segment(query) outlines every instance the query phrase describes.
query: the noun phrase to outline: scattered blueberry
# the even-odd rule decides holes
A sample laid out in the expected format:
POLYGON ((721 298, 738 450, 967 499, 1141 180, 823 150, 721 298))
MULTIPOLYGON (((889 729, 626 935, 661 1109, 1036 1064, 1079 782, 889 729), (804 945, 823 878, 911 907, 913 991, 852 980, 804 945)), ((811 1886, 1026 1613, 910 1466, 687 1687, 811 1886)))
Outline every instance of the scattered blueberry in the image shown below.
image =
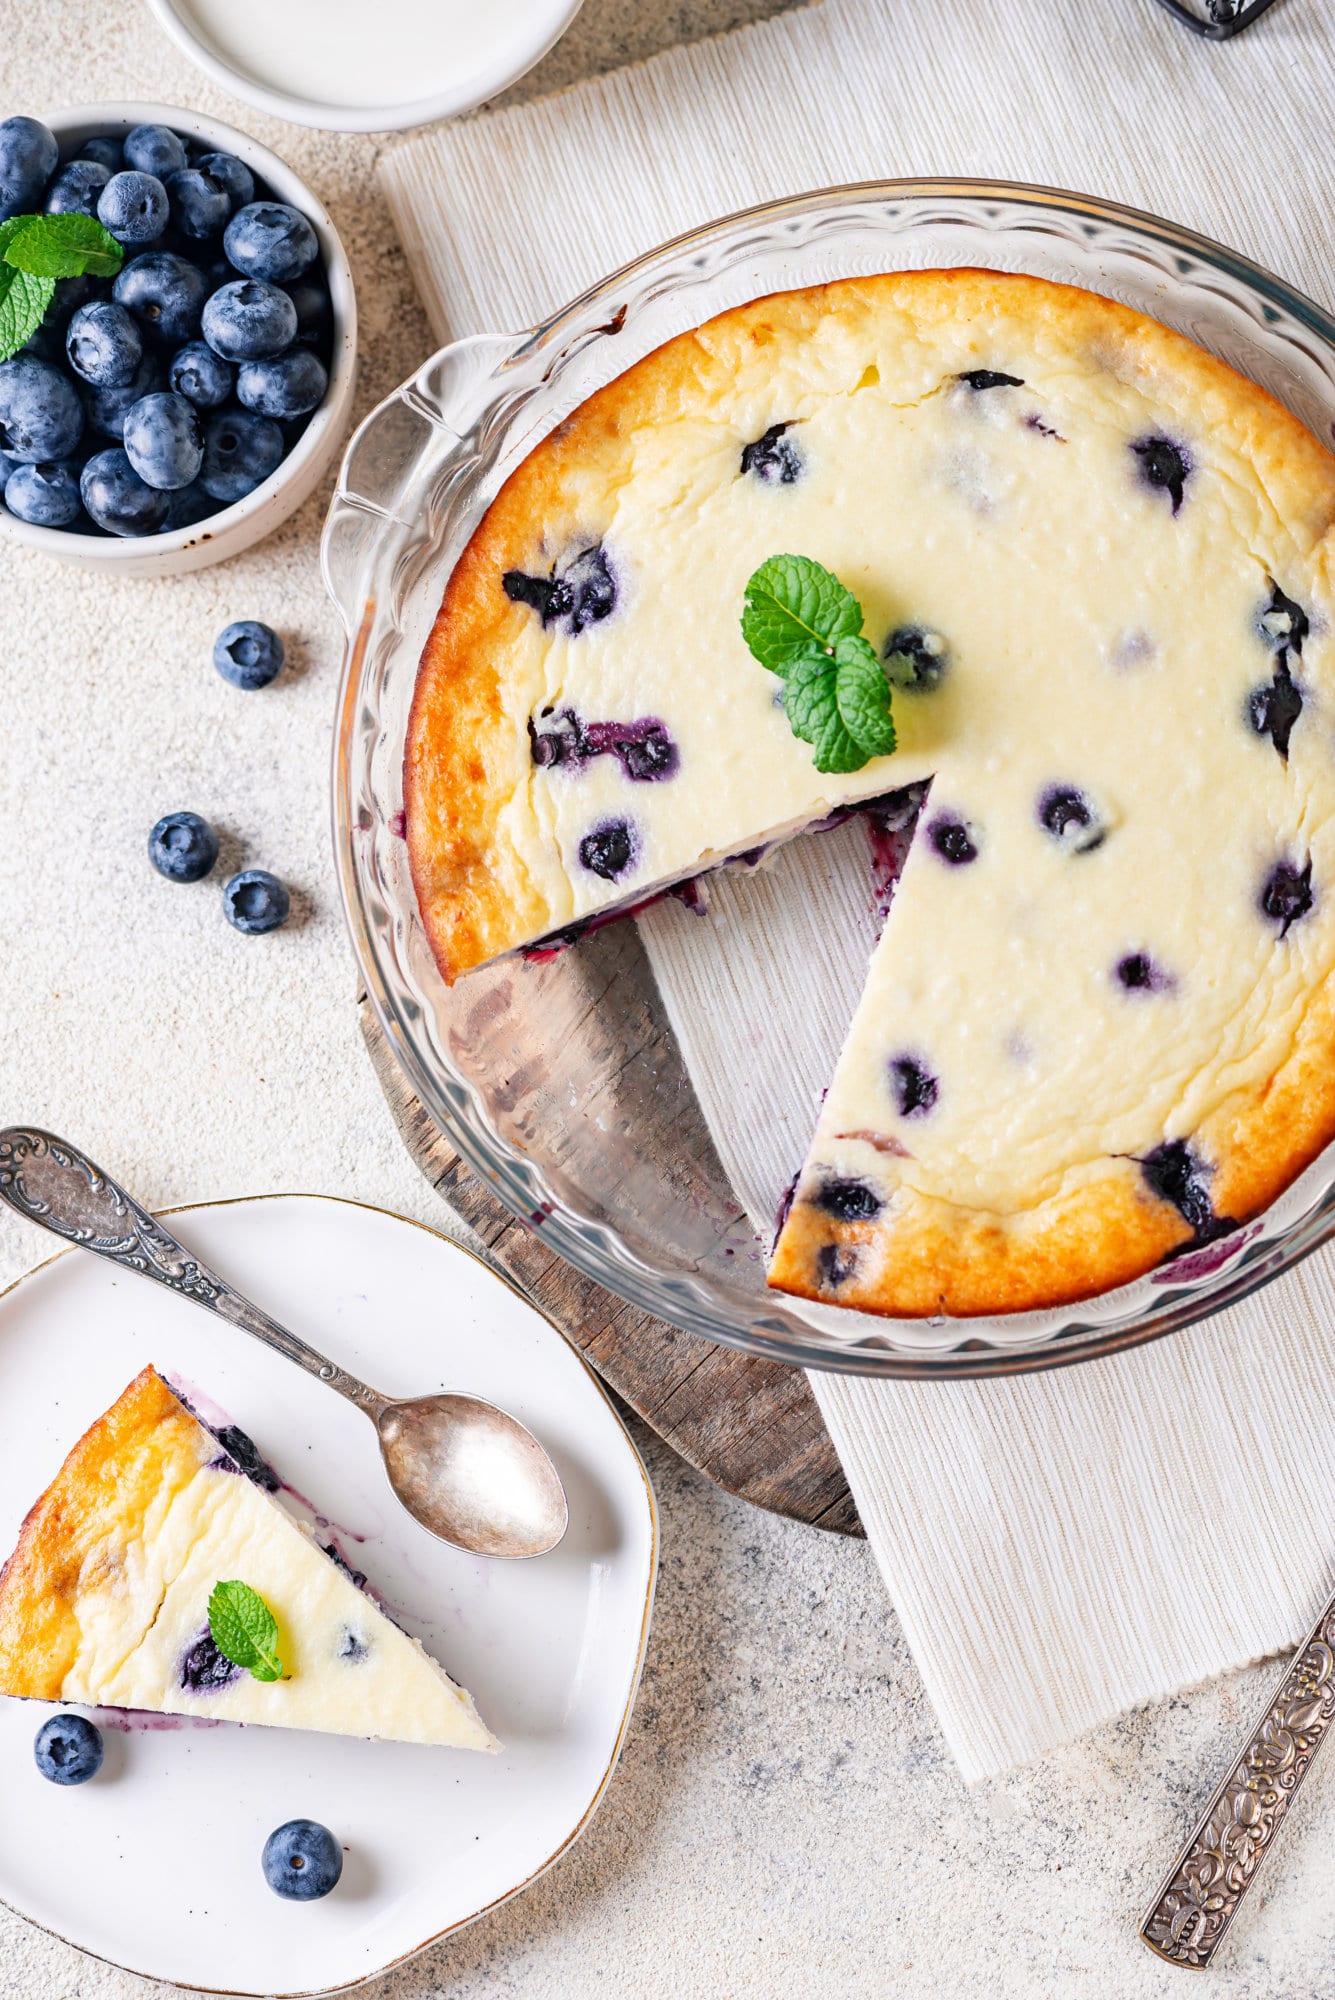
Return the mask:
POLYGON ((246 496, 272 474, 284 454, 283 434, 274 422, 245 411, 225 410, 215 415, 206 426, 203 465, 200 478, 205 491, 222 504, 230 505, 246 496))
MULTIPOLYGON (((541 769, 570 763, 579 766, 589 760, 609 753, 617 758, 626 777, 633 782, 657 782, 674 776, 680 765, 680 751, 661 721, 650 716, 630 723, 604 722, 584 723, 573 709, 565 709, 555 716, 548 727, 539 729, 531 717, 528 723, 532 762, 541 769)), ((544 711, 544 722, 552 712, 544 711)))
POLYGON ((111 300, 100 300, 80 307, 71 317, 66 331, 65 348, 71 368, 85 381, 96 387, 124 387, 132 381, 143 358, 143 343, 139 328, 123 306, 111 300))
POLYGON ((111 136, 94 136, 83 141, 80 146, 79 158, 93 161, 107 169, 108 175, 119 170, 124 163, 123 145, 119 139, 111 136))
POLYGON ((21 462, 4 451, 0 451, 0 492, 2 490, 9 477, 21 462))
POLYGON ((862 1181, 850 1178, 833 1178, 825 1181, 811 1198, 811 1205, 843 1221, 853 1222, 874 1220, 882 1211, 884 1203, 872 1188, 862 1181))
POLYGON ((917 1057, 901 1056, 892 1059, 889 1064, 891 1088, 900 1115, 906 1118, 926 1115, 936 1104, 939 1094, 939 1081, 917 1057))
POLYGON ((1248 700, 1248 716, 1252 728, 1258 735, 1269 736, 1276 751, 1287 762, 1292 731, 1303 709, 1303 695, 1292 679, 1285 654, 1281 652, 1272 680, 1253 689, 1248 700))
POLYGON ((1314 899, 1311 883, 1312 864, 1310 858, 1301 870, 1289 862, 1278 863, 1271 871, 1263 885, 1259 901, 1262 913, 1280 925, 1280 936, 1284 938, 1292 924, 1305 916, 1312 907, 1314 899))
POLYGON ((889 635, 883 650, 887 678, 895 687, 908 691, 930 692, 938 686, 949 664, 949 655, 944 639, 936 632, 917 626, 906 625, 898 628, 889 635))
POLYGON ((311 277, 306 277, 284 287, 292 301, 297 313, 298 330, 297 339, 301 341, 320 341, 329 331, 332 314, 329 292, 324 284, 311 277))
POLYGON ((318 254, 318 242, 310 222, 293 207, 275 202, 254 202, 240 209, 227 225, 224 237, 225 252, 235 268, 246 276, 279 285, 300 277, 314 262, 318 254))
POLYGON ((201 240, 212 236, 226 224, 232 208, 223 184, 198 167, 187 167, 168 176, 165 184, 175 223, 184 237, 201 240))
POLYGON ((795 446, 783 435, 791 428, 787 422, 769 426, 760 438, 744 445, 741 455, 741 474, 753 474, 765 484, 790 484, 797 480, 803 468, 803 461, 795 446))
POLYGON ((826 1244, 818 1250, 816 1260, 818 1283, 825 1289, 836 1290, 842 1287, 853 1275, 860 1260, 856 1245, 826 1244))
POLYGON ((1159 967, 1149 955, 1142 951, 1125 954, 1117 963, 1114 975, 1122 987, 1128 991, 1163 992, 1170 990, 1175 983, 1172 976, 1159 967))
POLYGON ((1290 598, 1271 580, 1271 598, 1257 620, 1262 639, 1283 654, 1290 652, 1301 654, 1303 643, 1310 630, 1310 622, 1304 610, 1290 598))
POLYGON ((278 354, 293 342, 297 329, 296 310, 289 295, 276 286, 263 280, 247 278, 228 283, 208 297, 202 312, 202 331, 209 345, 226 360, 237 361, 256 359, 278 354))
POLYGON ((76 448, 83 430, 83 407, 71 381, 53 365, 22 353, 0 364, 0 448, 16 459, 32 462, 46 462, 67 459, 76 448))
POLYGON ((161 363, 156 356, 146 353, 130 383, 119 388, 91 389, 85 394, 84 403, 88 422, 92 429, 112 439, 118 444, 122 442, 125 415, 129 409, 144 396, 159 388, 162 380, 161 363))
POLYGON ((62 1714, 49 1718, 39 1729, 34 1744, 34 1758, 40 1775, 59 1786, 80 1785, 94 1777, 102 1765, 104 1752, 103 1739, 95 1725, 80 1715, 62 1714))
POLYGON ((170 388, 200 409, 213 409, 226 402, 232 390, 234 379, 233 366, 214 353, 203 339, 189 342, 177 349, 168 366, 167 380, 170 388))
POLYGON ((91 159, 76 159, 62 169, 51 184, 44 203, 44 212, 53 214, 64 213, 78 213, 93 216, 102 191, 111 177, 106 167, 91 159))
POLYGON ((178 811, 166 815, 157 822, 149 835, 148 846, 149 857, 155 869, 169 880, 191 884, 208 876, 217 861, 219 846, 217 835, 207 821, 192 811, 178 811))
POLYGON ((143 329, 167 345, 193 340, 199 334, 206 293, 206 281, 196 266, 183 257, 168 251, 155 251, 138 256, 123 265, 113 284, 113 298, 132 313, 143 329))
POLYGON ((1105 841, 1107 830, 1087 797, 1072 785, 1057 785, 1048 788, 1040 797, 1036 809, 1038 822, 1053 839, 1073 853, 1091 852, 1105 841))
POLYGON ((1163 436, 1153 436, 1134 442, 1130 448, 1137 459, 1142 477, 1151 488, 1166 491, 1170 496, 1172 511, 1175 516, 1181 507, 1186 481, 1192 469, 1190 460, 1184 449, 1163 436))
POLYGON ((237 375, 236 394, 243 406, 262 415, 282 422, 310 413, 323 400, 328 384, 328 374, 323 364, 310 348, 301 346, 277 356, 241 363, 237 375))
POLYGON ((78 478, 68 466, 55 463, 26 463, 19 465, 3 485, 4 503, 10 513, 31 525, 50 528, 65 528, 77 519, 82 509, 78 478))
POLYGON ((211 152, 200 156, 194 163, 200 172, 206 174, 220 185, 227 195, 232 213, 252 202, 254 195, 254 179, 249 169, 235 155, 219 152, 211 152))
POLYGON ((944 815, 934 820, 928 830, 928 837, 935 852, 950 865, 958 866, 970 863, 978 857, 978 847, 970 828, 961 819, 944 815))
POLYGON ((198 410, 184 398, 169 391, 151 394, 133 405, 125 416, 123 439, 125 452, 137 474, 149 485, 165 492, 187 486, 200 474, 204 453, 203 428, 198 410))
POLYGON ((579 845, 579 859, 584 868, 609 881, 616 881, 633 866, 637 858, 638 846, 631 823, 620 819, 611 819, 600 824, 582 838, 579 845))
POLYGON ((504 573, 501 584, 508 598, 538 610, 543 626, 564 621, 571 636, 578 636, 585 628, 610 616, 616 602, 616 584, 601 545, 582 551, 559 575, 555 567, 548 578, 531 576, 518 570, 504 573))
POLYGON ((126 166, 147 176, 153 176, 164 182, 168 176, 185 168, 187 161, 185 145, 178 135, 165 125, 143 124, 132 129, 123 140, 123 154, 126 166))
POLYGON ((279 1491, 281 1483, 276 1473, 259 1451, 253 1440, 239 1426, 226 1426, 215 1433, 219 1443, 240 1472, 263 1490, 272 1493, 279 1491))
POLYGON ((167 494, 145 483, 135 471, 123 449, 114 447, 96 453, 84 466, 79 485, 84 508, 96 525, 113 534, 125 537, 159 533, 165 522, 168 509, 167 494))
POLYGON ((57 169, 59 148, 53 134, 36 119, 15 115, 0 122, 0 222, 15 215, 37 212, 43 188, 57 169))
POLYGON ((244 1669, 224 1657, 207 1627, 190 1645, 182 1656, 178 1677, 181 1688, 192 1693, 205 1693, 225 1687, 238 1678, 244 1669))
POLYGON ((213 647, 213 662, 218 672, 233 686, 249 692, 269 685, 284 665, 285 649, 281 637, 266 624, 254 619, 232 622, 218 636, 213 647))
POLYGON ((368 1657, 371 1649, 364 1636, 355 1632, 349 1627, 345 1627, 342 1632, 336 1650, 336 1657, 342 1661, 350 1663, 359 1662, 368 1657))
POLYGON ((151 174, 126 170, 113 175, 102 190, 97 205, 97 218, 121 244, 132 245, 154 241, 163 233, 169 217, 169 200, 162 181, 151 174))
POLYGON ((224 887, 224 908, 228 921, 244 934, 264 934, 281 926, 290 915, 290 896, 284 885, 267 870, 247 869, 232 877, 224 887))
POLYGON ((1204 1242, 1229 1232, 1236 1226, 1231 1219, 1215 1215, 1208 1188, 1208 1169, 1185 1141, 1175 1140, 1163 1143, 1139 1161, 1142 1173, 1152 1192, 1175 1207, 1192 1229, 1197 1241, 1204 1242))
POLYGON ((310 1820, 298 1819, 287 1822, 268 1837, 263 1850, 262 1862, 265 1879, 272 1890, 282 1897, 295 1900, 313 1900, 327 1895, 336 1885, 342 1872, 343 1856, 338 1842, 327 1828, 310 1820))
POLYGON ((1024 380, 1002 372, 986 369, 976 369, 960 373, 957 379, 976 392, 980 392, 1004 386, 1024 386, 1024 380))

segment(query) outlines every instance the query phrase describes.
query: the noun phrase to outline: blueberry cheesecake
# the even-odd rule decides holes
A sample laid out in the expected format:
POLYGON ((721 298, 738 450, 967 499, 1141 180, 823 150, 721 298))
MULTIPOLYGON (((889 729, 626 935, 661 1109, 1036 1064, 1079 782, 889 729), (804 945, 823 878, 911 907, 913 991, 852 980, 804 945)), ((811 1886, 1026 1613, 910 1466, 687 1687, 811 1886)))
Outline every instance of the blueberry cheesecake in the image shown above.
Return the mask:
POLYGON ((761 299, 671 341, 589 400, 517 467, 456 565, 420 668, 404 763, 407 837, 422 918, 447 981, 503 953, 551 946, 714 866, 905 791, 918 811, 903 869, 773 1254, 769 1282, 790 1293, 893 1316, 990 1313, 1056 1305, 1108 1290, 1175 1256, 1206 1257, 1285 1188, 1335 1135, 1335 730, 1331 560, 1335 459, 1275 400, 1181 336, 1105 298, 1031 278, 963 270, 889 274, 761 299), (839 583, 861 622, 813 632, 818 656, 781 670, 745 634, 749 585, 783 551, 839 583), (859 647, 853 708, 832 692, 845 647, 859 647), (841 715, 864 748, 847 756, 841 715))
POLYGON ((77 1444, 24 1523, 17 1548, 0 1573, 0 1693, 46 1701, 102 1705, 477 1750, 497 1749, 467 1693, 378 1608, 333 1548, 323 1549, 275 1498, 279 1480, 242 1432, 209 1430, 152 1368, 146 1368, 77 1444), (272 1625, 272 1672, 256 1659, 240 1665, 222 1617, 236 1596, 259 1606, 272 1625))

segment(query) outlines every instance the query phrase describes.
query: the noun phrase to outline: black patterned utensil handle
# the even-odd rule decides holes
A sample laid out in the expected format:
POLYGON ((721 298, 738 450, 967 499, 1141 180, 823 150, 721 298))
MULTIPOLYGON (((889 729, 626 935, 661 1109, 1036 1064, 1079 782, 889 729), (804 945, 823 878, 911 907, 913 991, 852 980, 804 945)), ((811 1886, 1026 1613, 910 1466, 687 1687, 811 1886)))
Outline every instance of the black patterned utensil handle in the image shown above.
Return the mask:
POLYGON ((1204 12, 1197 12, 1183 0, 1159 0, 1160 5, 1191 32, 1206 40, 1219 41, 1229 39, 1249 27, 1274 4, 1274 0, 1204 0, 1204 12))
POLYGON ((1160 1957, 1176 1965, 1202 1970, 1210 1964, 1282 1826, 1291 1803, 1335 1722, 1335 1601, 1331 1599, 1298 1652, 1158 1892, 1140 1927, 1140 1936, 1160 1957))

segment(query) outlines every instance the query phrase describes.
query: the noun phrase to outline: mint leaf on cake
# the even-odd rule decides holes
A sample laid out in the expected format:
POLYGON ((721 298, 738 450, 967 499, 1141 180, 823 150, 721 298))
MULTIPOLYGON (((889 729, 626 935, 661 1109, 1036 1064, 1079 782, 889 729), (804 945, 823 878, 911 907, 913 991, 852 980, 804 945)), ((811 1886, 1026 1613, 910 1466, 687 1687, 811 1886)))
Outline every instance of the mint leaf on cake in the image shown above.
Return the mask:
POLYGON ((278 1628, 272 1612, 261 1596, 247 1584, 238 1580, 224 1580, 214 1587, 208 1603, 208 1624, 214 1643, 226 1659, 244 1669, 260 1682, 273 1682, 283 1677, 284 1669, 278 1647, 278 1628))
POLYGON ((779 554, 761 565, 747 582, 741 623, 743 635, 755 659, 785 682, 782 706, 795 736, 813 745, 815 768, 822 773, 846 773, 861 769, 871 758, 891 753, 896 747, 889 681, 872 645, 862 634, 863 608, 837 577, 810 558, 779 554))
POLYGON ((832 573, 807 557, 784 554, 770 558, 753 573, 746 587, 741 631, 750 650, 763 666, 782 676, 793 662, 815 646, 828 651, 840 637, 858 635, 863 624, 861 606, 832 573))

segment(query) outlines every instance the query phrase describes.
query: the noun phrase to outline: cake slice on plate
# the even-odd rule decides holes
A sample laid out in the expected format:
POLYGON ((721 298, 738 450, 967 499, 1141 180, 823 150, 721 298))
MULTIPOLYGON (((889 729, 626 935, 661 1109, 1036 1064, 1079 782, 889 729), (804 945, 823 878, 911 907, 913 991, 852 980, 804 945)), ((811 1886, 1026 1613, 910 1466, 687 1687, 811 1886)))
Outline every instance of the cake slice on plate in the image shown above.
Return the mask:
POLYGON ((498 1749, 467 1693, 382 1611, 267 1490, 277 1481, 239 1432, 212 1433, 150 1366, 81 1438, 24 1523, 16 1549, 0 1573, 0 1693, 44 1700, 130 1708, 478 1750, 498 1749), (209 1599, 220 1582, 242 1582, 261 1597, 276 1621, 283 1677, 265 1682, 223 1655, 210 1632, 209 1599))

